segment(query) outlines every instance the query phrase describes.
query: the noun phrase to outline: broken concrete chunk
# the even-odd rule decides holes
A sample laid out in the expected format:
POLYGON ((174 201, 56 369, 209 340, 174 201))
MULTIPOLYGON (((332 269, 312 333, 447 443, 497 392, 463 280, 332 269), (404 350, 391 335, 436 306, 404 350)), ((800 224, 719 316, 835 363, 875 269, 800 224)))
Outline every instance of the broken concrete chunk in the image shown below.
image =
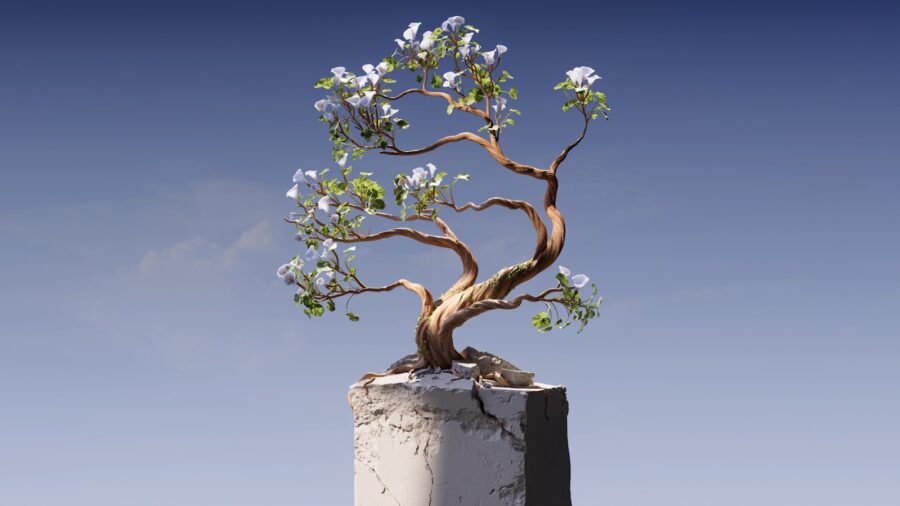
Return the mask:
POLYGON ((522 369, 500 357, 490 353, 481 351, 471 347, 467 347, 460 353, 465 357, 468 362, 473 362, 478 364, 481 374, 485 376, 495 372, 499 374, 501 369, 520 370, 522 369))
POLYGON ((451 371, 454 375, 460 378, 476 380, 480 379, 480 373, 479 366, 474 363, 461 362, 457 361, 453 361, 451 371))
POLYGON ((527 387, 533 385, 534 373, 525 371, 506 369, 501 369, 500 373, 501 377, 514 387, 527 387))

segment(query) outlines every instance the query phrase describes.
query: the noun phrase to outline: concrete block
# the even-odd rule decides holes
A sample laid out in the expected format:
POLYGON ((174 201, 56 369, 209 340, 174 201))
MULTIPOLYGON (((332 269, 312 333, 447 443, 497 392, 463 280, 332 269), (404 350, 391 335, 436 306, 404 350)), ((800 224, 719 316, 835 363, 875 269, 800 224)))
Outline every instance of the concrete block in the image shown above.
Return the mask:
POLYGON ((568 404, 564 387, 538 384, 530 388, 482 387, 472 379, 460 378, 449 372, 422 375, 411 380, 406 373, 376 379, 365 388, 361 382, 351 386, 350 397, 354 412, 355 432, 355 505, 360 506, 570 506, 570 466, 567 435, 568 404))

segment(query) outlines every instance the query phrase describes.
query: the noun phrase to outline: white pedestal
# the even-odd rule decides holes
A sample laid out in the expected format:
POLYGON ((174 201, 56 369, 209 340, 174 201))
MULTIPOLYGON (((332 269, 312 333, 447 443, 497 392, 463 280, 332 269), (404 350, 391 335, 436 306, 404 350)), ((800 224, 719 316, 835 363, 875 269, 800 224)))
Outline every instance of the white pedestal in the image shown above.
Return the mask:
POLYGON ((359 382, 350 387, 355 423, 355 506, 570 506, 570 466, 567 435, 568 405, 564 387, 537 384, 534 388, 524 389, 476 387, 471 379, 459 379, 447 372, 426 375, 410 381, 405 373, 380 378, 369 385, 367 394, 359 382))

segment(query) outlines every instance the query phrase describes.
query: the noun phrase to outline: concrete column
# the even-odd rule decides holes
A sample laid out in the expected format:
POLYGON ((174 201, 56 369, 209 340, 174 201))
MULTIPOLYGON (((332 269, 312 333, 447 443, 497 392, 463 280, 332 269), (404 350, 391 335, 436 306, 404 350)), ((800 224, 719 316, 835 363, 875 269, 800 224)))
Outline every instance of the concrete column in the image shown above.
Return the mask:
POLYGON ((406 373, 379 378, 364 389, 361 383, 352 385, 350 390, 355 422, 355 506, 570 506, 570 466, 567 435, 568 404, 564 387, 536 384, 531 388, 509 388, 481 386, 471 379, 462 379, 448 372, 422 375, 410 381, 406 373))

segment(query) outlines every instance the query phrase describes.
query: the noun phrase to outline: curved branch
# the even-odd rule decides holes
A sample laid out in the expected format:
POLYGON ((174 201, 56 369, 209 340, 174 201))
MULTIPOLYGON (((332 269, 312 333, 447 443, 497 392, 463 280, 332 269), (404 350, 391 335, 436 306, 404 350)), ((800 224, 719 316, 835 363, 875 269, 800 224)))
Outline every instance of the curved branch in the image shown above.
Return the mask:
POLYGON ((552 173, 556 172, 559 166, 566 158, 571 151, 573 149, 580 144, 583 139, 585 138, 590 120, 586 112, 582 111, 584 115, 584 124, 580 135, 577 139, 567 146, 562 151, 551 164, 548 170, 552 173))
POLYGON ((379 287, 363 287, 351 290, 342 291, 330 298, 337 298, 349 295, 353 296, 364 293, 388 292, 402 286, 403 287, 419 296, 422 301, 422 314, 425 315, 432 311, 434 304, 432 295, 423 285, 404 279, 401 279, 391 284, 379 287))
MULTIPOLYGON (((463 242, 459 240, 457 236, 446 222, 436 216, 419 215, 419 214, 408 216, 405 220, 398 216, 382 212, 376 212, 375 215, 393 221, 431 221, 435 223, 444 234, 444 238, 449 239, 445 244, 440 246, 454 249, 462 261, 463 265, 463 273, 444 295, 457 293, 460 291, 473 285, 477 278, 479 268, 476 260, 470 248, 463 242)), ((438 236, 432 236, 425 234, 421 234, 427 237, 442 239, 438 236)), ((412 238, 419 240, 418 236, 412 238)))
POLYGON ((500 206, 508 209, 519 210, 523 211, 529 218, 536 232, 536 247, 533 257, 539 255, 541 249, 546 246, 547 236, 547 229, 542 219, 535 208, 528 201, 508 199, 498 197, 493 197, 479 204, 473 202, 469 202, 460 206, 447 202, 439 202, 442 204, 451 208, 457 212, 462 212, 470 209, 476 211, 481 211, 494 206, 500 206))
POLYGON ((395 101, 405 96, 412 94, 417 94, 426 96, 443 98, 451 106, 455 109, 465 112, 473 114, 483 119, 488 123, 492 123, 491 118, 484 111, 465 105, 460 104, 454 101, 453 97, 446 93, 442 92, 418 88, 413 88, 404 91, 394 97, 382 94, 376 95, 389 101, 395 101))
POLYGON ((561 288, 557 287, 546 290, 538 295, 523 294, 509 300, 499 299, 487 299, 481 300, 455 312, 443 320, 440 327, 440 335, 450 335, 457 328, 461 326, 467 321, 485 312, 496 309, 504 309, 506 310, 518 308, 524 301, 533 302, 541 302, 552 301, 555 299, 547 299, 549 294, 562 292, 561 288))
POLYGON ((551 173, 549 170, 539 169, 535 167, 518 163, 510 159, 505 155, 497 142, 492 142, 472 132, 462 132, 452 135, 446 136, 425 147, 412 150, 403 150, 393 145, 379 152, 388 155, 409 156, 427 153, 447 144, 466 140, 478 144, 483 148, 501 165, 514 172, 530 176, 539 179, 547 179, 551 173))
MULTIPOLYGON (((478 265, 473 254, 468 246, 456 238, 450 230, 450 236, 438 236, 423 233, 417 230, 403 227, 399 227, 369 235, 354 233, 353 237, 346 238, 332 237, 334 241, 349 243, 377 241, 384 238, 396 236, 404 236, 425 244, 452 249, 459 257, 462 262, 463 272, 460 277, 448 291, 455 293, 472 285, 478 277, 478 265)), ((449 229, 443 221, 435 219, 436 223, 447 233, 449 229)))

